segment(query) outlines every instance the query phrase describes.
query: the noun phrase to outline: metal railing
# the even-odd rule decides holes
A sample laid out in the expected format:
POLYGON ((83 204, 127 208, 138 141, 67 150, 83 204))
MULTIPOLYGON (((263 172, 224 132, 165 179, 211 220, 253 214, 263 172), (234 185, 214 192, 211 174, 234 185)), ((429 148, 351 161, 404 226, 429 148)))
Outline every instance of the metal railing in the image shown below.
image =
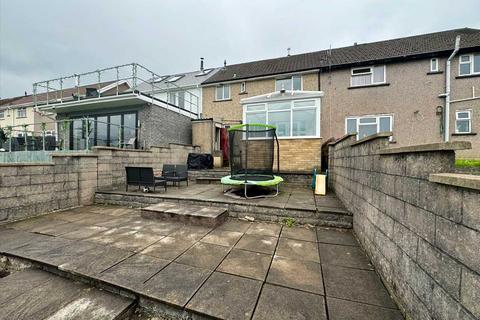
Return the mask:
POLYGON ((106 96, 116 96, 128 93, 135 93, 144 95, 152 99, 152 104, 158 99, 155 94, 167 92, 174 92, 176 104, 171 101, 164 101, 181 110, 184 110, 198 117, 199 105, 200 98, 195 93, 181 87, 172 82, 165 81, 169 76, 162 76, 137 63, 130 63, 78 74, 37 82, 33 84, 33 103, 35 107, 46 105, 55 105, 77 100, 85 99, 100 98, 106 96), (175 91, 188 93, 190 97, 194 97, 196 99, 185 100, 185 93, 183 96, 175 91), (87 93, 86 88, 93 89, 97 91, 87 93), (128 85, 128 89, 123 85, 128 85), (183 104, 183 108, 179 106, 183 104))
POLYGON ((0 153, 11 153, 21 151, 61 151, 65 152, 76 151, 89 151, 94 146, 112 146, 120 148, 136 148, 138 144, 138 140, 140 132, 139 127, 133 127, 97 120, 87 117, 66 119, 48 122, 34 123, 0 127, 0 153), (99 124, 101 124, 106 131, 99 135, 99 124), (103 136, 115 138, 102 139, 103 136))

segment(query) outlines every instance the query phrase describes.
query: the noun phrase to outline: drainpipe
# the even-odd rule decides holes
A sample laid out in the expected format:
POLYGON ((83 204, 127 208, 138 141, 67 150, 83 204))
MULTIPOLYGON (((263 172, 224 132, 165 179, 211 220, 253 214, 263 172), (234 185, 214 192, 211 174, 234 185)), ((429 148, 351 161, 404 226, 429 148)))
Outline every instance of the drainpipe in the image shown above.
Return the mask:
POLYGON ((454 50, 447 60, 446 65, 446 82, 445 105, 445 111, 444 118, 445 116, 444 138, 444 142, 448 142, 450 138, 450 77, 451 61, 457 53, 459 50, 460 41, 460 37, 458 34, 455 41, 455 46, 454 50))

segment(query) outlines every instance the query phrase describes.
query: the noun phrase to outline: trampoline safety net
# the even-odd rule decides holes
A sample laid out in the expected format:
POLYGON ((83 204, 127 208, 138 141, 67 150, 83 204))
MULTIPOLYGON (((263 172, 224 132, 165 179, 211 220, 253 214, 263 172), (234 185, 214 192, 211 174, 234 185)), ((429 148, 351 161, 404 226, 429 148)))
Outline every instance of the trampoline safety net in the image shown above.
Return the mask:
MULTIPOLYGON (((273 169, 275 154, 275 145, 278 141, 276 135, 276 129, 272 126, 256 124, 244 124, 242 125, 232 126, 229 130, 231 180, 250 181, 262 181, 274 179, 273 169)), ((277 166, 278 164, 278 148, 277 146, 277 166)))

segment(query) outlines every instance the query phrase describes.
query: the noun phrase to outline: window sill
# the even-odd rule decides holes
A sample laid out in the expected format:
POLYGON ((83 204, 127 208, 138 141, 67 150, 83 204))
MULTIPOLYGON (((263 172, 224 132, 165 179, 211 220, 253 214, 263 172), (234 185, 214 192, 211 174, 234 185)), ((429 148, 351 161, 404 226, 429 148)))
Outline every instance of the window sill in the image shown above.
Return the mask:
POLYGON ((23 119, 27 118, 27 116, 23 116, 21 117, 17 116, 16 119, 23 119))
POLYGON ((383 83, 379 84, 375 84, 359 86, 351 86, 347 88, 349 89, 357 89, 366 88, 379 87, 388 86, 391 84, 389 83, 383 83))
POLYGON ((452 133, 452 136, 474 136, 478 134, 476 133, 473 132, 469 133, 452 133))
POLYGON ((223 102, 232 101, 232 99, 225 99, 221 100, 215 100, 212 102, 218 103, 219 102, 223 102))
POLYGON ((239 95, 244 95, 248 94, 248 92, 240 92, 239 95))
POLYGON ((461 75, 454 77, 457 79, 467 78, 480 77, 480 74, 470 74, 468 75, 461 75))
POLYGON ((425 73, 428 75, 443 74, 443 71, 431 71, 429 72, 425 73))

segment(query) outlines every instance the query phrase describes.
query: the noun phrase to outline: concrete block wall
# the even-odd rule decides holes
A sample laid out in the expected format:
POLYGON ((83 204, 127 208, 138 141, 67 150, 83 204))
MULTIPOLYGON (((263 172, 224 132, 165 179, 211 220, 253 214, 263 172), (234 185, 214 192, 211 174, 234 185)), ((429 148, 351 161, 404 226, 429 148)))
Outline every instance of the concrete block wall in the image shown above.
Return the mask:
POLYGON ((454 172, 455 150, 468 147, 468 143, 437 144, 402 148, 389 148, 388 134, 381 134, 356 142, 355 136, 346 136, 329 147, 330 186, 354 217, 353 229, 359 240, 389 290, 408 319, 470 319, 480 319, 480 181, 473 176, 455 174, 456 184, 448 184, 433 182, 438 173, 454 172))
POLYGON ((50 211, 92 203, 97 184, 97 158, 88 156, 55 156, 52 163, 36 164, 0 164, 0 223, 16 220, 38 215, 50 211))
POLYGON ((93 204, 96 190, 110 190, 125 187, 125 166, 142 166, 151 167, 160 172, 164 163, 181 164, 186 164, 188 153, 193 152, 199 152, 198 148, 186 145, 179 145, 171 144, 164 147, 152 147, 150 151, 120 149, 105 147, 95 147, 90 154, 73 153, 59 154, 52 155, 52 163, 22 163, 0 164, 0 224, 34 216, 51 211, 82 205, 93 204))

